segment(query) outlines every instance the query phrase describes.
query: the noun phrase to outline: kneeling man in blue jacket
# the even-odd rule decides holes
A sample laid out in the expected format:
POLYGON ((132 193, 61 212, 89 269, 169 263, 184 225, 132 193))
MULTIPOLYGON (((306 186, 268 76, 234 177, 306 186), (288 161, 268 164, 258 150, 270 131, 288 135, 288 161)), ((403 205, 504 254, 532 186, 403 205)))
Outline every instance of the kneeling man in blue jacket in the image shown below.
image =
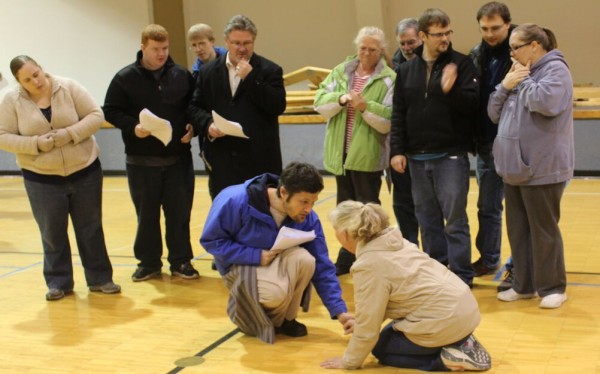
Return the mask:
POLYGON ((268 343, 274 343, 276 333, 296 337, 305 336, 307 332, 306 326, 296 321, 300 305, 307 311, 311 282, 332 317, 340 322, 346 330, 353 324, 354 316, 347 313, 347 307, 341 296, 341 289, 335 273, 335 267, 330 259, 319 217, 312 209, 324 187, 322 178, 317 169, 309 164, 293 162, 284 169, 279 177, 272 174, 263 174, 248 180, 243 184, 231 186, 221 191, 215 199, 208 215, 200 241, 201 245, 214 257, 217 268, 230 292, 227 310, 230 319, 246 334, 257 337, 268 343), (270 251, 282 226, 307 232, 314 231, 316 238, 299 246, 281 251, 270 251))

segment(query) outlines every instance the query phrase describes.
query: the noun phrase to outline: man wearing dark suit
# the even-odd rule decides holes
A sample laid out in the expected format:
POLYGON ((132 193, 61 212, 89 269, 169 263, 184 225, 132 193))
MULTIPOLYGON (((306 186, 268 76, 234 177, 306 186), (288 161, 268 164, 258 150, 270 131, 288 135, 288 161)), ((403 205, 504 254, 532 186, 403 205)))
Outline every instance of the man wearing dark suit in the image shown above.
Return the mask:
POLYGON ((212 200, 223 189, 231 185, 239 184, 257 175, 268 172, 279 175, 282 170, 278 116, 284 112, 286 104, 286 94, 284 89, 282 68, 269 60, 254 53, 254 46, 257 30, 253 22, 244 15, 235 15, 225 27, 225 40, 228 52, 202 67, 197 78, 195 91, 189 109, 190 120, 199 133, 201 152, 209 178, 209 190, 212 200), (240 123, 248 139, 226 135, 214 125, 212 115, 213 110, 226 119, 240 123))

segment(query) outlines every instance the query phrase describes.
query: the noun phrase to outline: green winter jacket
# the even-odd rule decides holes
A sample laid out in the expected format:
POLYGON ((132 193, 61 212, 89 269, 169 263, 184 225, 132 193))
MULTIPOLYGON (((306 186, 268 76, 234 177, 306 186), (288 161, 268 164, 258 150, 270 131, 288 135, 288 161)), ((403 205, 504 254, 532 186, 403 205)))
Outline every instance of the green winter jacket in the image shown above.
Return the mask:
POLYGON ((342 95, 348 93, 352 84, 351 80, 359 62, 356 56, 350 56, 341 64, 335 67, 329 75, 319 86, 314 103, 315 110, 327 119, 327 123, 324 147, 324 165, 325 169, 335 175, 343 175, 348 170, 370 172, 383 170, 389 165, 389 140, 388 136, 391 126, 391 114, 394 85, 396 74, 382 59, 378 64, 373 74, 363 90, 362 95, 367 102, 367 108, 363 113, 356 111, 348 153, 344 162, 344 146, 346 129, 347 107, 339 105, 339 100, 342 95))

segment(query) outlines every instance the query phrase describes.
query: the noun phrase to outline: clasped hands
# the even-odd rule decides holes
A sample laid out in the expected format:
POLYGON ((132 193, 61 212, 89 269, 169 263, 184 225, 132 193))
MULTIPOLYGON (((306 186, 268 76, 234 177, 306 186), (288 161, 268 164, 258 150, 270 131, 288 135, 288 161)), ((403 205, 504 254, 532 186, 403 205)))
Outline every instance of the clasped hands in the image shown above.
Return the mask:
POLYGON ((367 107, 367 101, 363 98, 361 93, 356 91, 351 91, 350 93, 344 94, 339 98, 339 103, 342 105, 349 105, 360 111, 362 114, 367 107))
POLYGON ((52 130, 45 134, 38 136, 37 141, 37 146, 39 151, 44 152, 50 152, 54 147, 58 148, 62 147, 72 141, 72 136, 67 130, 63 128, 63 129, 52 130))

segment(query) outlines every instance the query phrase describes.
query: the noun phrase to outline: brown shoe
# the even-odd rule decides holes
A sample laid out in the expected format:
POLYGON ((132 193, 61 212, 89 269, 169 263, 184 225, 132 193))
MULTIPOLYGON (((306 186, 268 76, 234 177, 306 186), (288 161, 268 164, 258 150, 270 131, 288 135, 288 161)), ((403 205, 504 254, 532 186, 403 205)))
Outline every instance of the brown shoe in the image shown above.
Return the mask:
POLYGON ((501 264, 497 264, 496 266, 490 267, 489 267, 484 264, 482 259, 481 258, 476 261, 477 262, 472 263, 472 265, 474 273, 474 277, 478 277, 491 274, 495 274, 500 268, 501 264))

